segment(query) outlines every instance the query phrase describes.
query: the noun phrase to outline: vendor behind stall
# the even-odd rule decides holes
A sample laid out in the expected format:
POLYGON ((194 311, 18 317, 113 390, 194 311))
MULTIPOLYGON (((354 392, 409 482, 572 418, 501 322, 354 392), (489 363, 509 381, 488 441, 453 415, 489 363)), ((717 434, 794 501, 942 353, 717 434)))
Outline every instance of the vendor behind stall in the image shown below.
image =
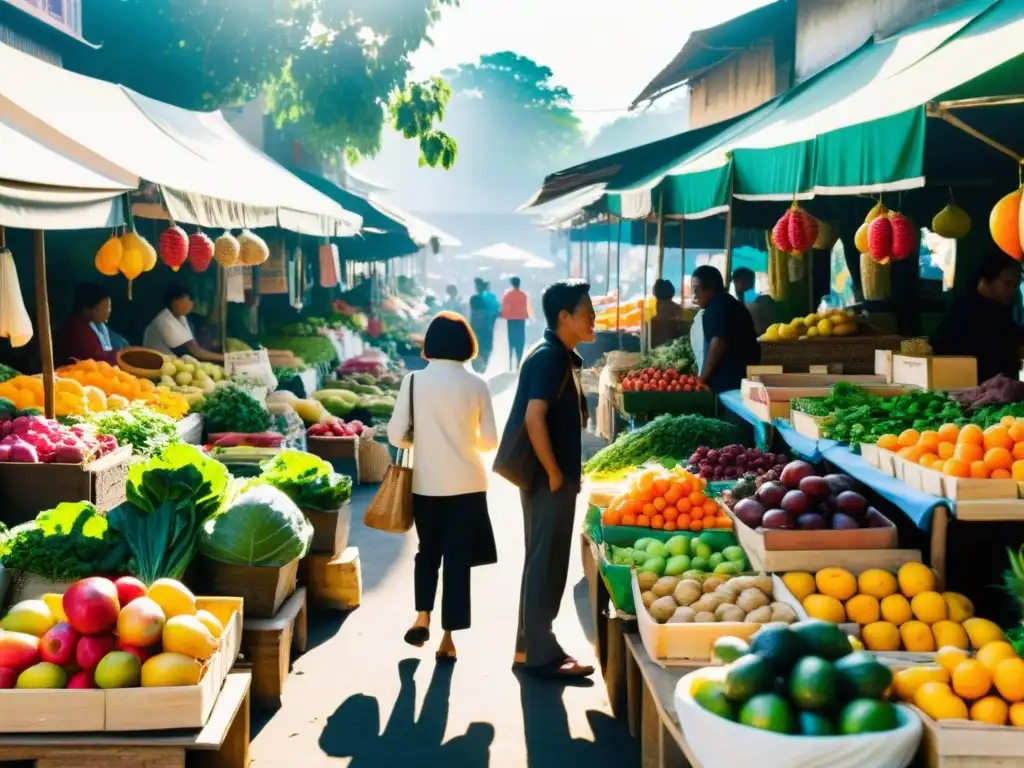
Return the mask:
POLYGON ((702 315, 704 355, 700 375, 701 382, 717 393, 738 389, 745 375, 748 366, 757 364, 760 360, 760 349, 750 313, 741 302, 726 291, 722 273, 714 266, 704 265, 694 270, 691 283, 692 293, 700 309, 704 310, 702 315))
POLYGON ((113 363, 115 353, 107 323, 112 311, 112 303, 110 293, 98 285, 90 283, 80 283, 75 290, 74 306, 71 314, 57 333, 55 340, 55 357, 58 365, 68 364, 76 360, 94 359, 113 363))
POLYGON ((993 252, 985 256, 978 266, 975 278, 963 293, 950 302, 942 319, 930 339, 932 350, 937 355, 971 356, 976 358, 978 382, 984 382, 1000 373, 1014 380, 1019 379, 1021 366, 1021 348, 1024 344, 1024 329, 1014 319, 1014 309, 1021 304, 1020 286, 1022 277, 1021 264, 1000 252, 993 252))
POLYGON ((764 294, 757 294, 755 289, 756 277, 752 269, 741 267, 732 272, 732 281, 738 299, 743 302, 750 313, 753 320, 755 331, 758 335, 764 334, 768 327, 775 322, 776 304, 770 295, 764 294), (752 299, 748 294, 754 293, 752 299))
POLYGON ((678 321, 682 319, 682 307, 674 301, 675 289, 672 283, 668 280, 659 278, 654 283, 652 289, 653 295, 656 301, 655 308, 655 316, 660 320, 678 321))
POLYGON ((162 353, 181 356, 187 354, 201 361, 216 362, 223 362, 225 356, 221 353, 209 351, 198 345, 187 317, 195 305, 190 290, 182 285, 170 286, 165 295, 165 308, 159 312, 146 329, 143 342, 144 346, 162 353))

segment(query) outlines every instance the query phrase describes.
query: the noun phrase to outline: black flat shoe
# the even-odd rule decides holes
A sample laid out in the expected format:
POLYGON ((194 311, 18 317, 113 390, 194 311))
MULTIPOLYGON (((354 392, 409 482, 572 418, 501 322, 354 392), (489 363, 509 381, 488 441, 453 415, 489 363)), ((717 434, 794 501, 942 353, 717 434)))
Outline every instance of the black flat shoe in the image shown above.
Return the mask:
POLYGON ((429 628, 420 626, 416 626, 409 629, 405 634, 404 639, 406 643, 415 647, 421 647, 429 640, 430 634, 429 628))

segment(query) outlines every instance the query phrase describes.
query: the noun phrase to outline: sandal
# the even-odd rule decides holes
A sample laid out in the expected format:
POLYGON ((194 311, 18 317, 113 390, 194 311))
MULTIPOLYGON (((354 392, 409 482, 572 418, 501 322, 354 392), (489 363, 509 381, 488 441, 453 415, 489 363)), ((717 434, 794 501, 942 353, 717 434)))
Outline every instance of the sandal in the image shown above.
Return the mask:
POLYGON ((406 643, 415 647, 422 647, 429 639, 430 635, 430 631, 428 627, 414 626, 405 633, 404 639, 406 643))
POLYGON ((581 664, 572 657, 567 656, 559 663, 553 663, 550 665, 533 670, 528 670, 542 677, 553 679, 569 679, 573 680, 587 678, 594 674, 595 670, 593 666, 585 665, 581 664))

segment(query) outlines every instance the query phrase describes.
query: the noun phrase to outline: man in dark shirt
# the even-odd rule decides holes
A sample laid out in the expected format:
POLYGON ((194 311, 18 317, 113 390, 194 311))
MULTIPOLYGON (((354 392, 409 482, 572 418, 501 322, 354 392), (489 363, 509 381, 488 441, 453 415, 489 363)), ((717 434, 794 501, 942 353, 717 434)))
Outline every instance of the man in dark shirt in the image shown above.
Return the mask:
POLYGON ((554 636, 553 625, 565 590, 577 496, 581 487, 582 429, 587 415, 577 372, 583 362, 575 350, 576 344, 593 341, 595 314, 589 294, 589 284, 581 280, 561 280, 549 286, 542 295, 542 306, 547 325, 543 340, 530 352, 522 366, 516 394, 502 441, 513 441, 524 425, 539 468, 532 488, 520 490, 524 515, 526 554, 521 588, 515 664, 531 674, 564 678, 577 678, 593 674, 594 668, 580 664, 563 650, 554 636))
POLYGON ((704 360, 699 379, 714 392, 719 393, 739 388, 748 366, 757 364, 760 359, 760 350, 751 314, 742 303, 726 292, 721 272, 713 266, 705 265, 693 270, 691 289, 699 307, 704 311, 702 317, 704 337, 704 360))

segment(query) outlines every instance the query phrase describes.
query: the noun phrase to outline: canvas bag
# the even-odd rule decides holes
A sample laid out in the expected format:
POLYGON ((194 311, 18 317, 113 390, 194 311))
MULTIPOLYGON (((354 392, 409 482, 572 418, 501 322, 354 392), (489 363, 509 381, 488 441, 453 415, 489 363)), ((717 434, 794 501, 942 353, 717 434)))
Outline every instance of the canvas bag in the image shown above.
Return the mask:
MULTIPOLYGON (((410 451, 400 450, 396 463, 389 466, 379 489, 364 516, 364 525, 384 532, 401 534, 409 531, 413 525, 412 490, 413 471, 410 451)), ((410 373, 409 386, 409 425, 406 434, 406 442, 414 442, 414 389, 415 375, 410 373)))

